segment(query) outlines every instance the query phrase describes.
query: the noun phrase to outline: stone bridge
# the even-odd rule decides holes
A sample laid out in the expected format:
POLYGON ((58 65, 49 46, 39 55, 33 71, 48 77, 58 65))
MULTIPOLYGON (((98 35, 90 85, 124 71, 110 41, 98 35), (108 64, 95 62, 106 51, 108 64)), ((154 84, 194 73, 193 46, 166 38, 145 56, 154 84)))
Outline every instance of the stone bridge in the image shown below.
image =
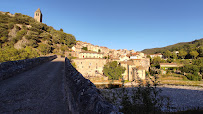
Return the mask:
POLYGON ((99 113, 104 114, 113 113, 120 113, 117 108, 113 105, 107 102, 102 96, 99 91, 92 82, 85 78, 71 65, 70 61, 66 58, 58 58, 55 56, 51 56, 47 57, 41 57, 33 59, 29 59, 23 60, 0 63, 0 113, 72 113, 76 114, 85 113, 99 113))

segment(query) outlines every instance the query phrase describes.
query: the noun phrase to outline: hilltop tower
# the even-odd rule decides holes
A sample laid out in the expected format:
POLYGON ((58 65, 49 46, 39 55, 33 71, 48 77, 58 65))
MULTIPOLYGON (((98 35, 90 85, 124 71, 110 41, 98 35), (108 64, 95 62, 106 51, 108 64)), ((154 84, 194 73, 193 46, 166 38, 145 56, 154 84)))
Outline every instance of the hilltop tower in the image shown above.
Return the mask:
POLYGON ((40 10, 40 8, 39 8, 35 11, 34 15, 34 19, 38 21, 38 22, 42 22, 42 14, 40 10))

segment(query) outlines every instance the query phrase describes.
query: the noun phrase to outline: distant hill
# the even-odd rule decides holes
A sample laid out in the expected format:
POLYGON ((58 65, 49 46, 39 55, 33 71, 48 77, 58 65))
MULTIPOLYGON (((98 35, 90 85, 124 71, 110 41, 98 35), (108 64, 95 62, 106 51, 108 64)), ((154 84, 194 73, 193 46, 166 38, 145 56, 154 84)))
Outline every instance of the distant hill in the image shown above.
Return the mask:
POLYGON ((192 51, 190 50, 195 50, 199 51, 200 48, 203 48, 203 38, 200 38, 202 39, 192 41, 190 42, 183 42, 172 45, 166 46, 167 47, 157 48, 145 49, 140 52, 142 52, 148 54, 163 53, 167 50, 172 51, 170 52, 177 51, 178 51, 182 49, 188 52, 192 51))
POLYGON ((17 60, 31 58, 52 53, 56 54, 60 54, 63 55, 65 51, 66 51, 74 45, 75 45, 76 41, 75 37, 71 34, 64 33, 63 30, 64 29, 56 30, 54 28, 43 23, 38 22, 33 18, 29 16, 21 14, 21 13, 10 14, 9 12, 1 12, 0 10, 0 62, 17 60))

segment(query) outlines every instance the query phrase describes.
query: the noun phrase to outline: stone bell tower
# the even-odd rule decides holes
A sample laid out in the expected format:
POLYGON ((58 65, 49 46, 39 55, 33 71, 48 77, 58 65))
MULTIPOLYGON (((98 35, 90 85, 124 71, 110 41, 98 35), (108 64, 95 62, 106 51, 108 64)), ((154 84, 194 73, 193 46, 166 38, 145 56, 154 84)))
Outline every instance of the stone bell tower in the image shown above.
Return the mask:
POLYGON ((35 11, 34 15, 34 19, 38 21, 38 22, 42 22, 42 14, 40 10, 40 8, 39 8, 35 11))

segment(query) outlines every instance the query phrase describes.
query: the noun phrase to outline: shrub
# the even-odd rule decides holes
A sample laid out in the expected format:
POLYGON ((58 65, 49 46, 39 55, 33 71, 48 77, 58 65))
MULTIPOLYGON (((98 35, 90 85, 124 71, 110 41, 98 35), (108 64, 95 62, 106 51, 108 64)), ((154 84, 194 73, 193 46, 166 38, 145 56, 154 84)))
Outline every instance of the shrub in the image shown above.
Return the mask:
POLYGON ((88 51, 88 48, 86 47, 81 48, 86 51, 88 51))
POLYGON ((51 49, 51 47, 49 45, 45 44, 40 44, 38 47, 38 48, 42 55, 46 55, 46 54, 50 53, 51 49))
POLYGON ((14 23, 9 23, 8 26, 9 29, 13 29, 14 27, 14 23))
POLYGON ((200 81, 201 79, 201 77, 197 74, 193 75, 195 74, 190 74, 190 73, 186 75, 187 79, 194 81, 200 81))
POLYGON ((153 83, 153 85, 150 84, 148 80, 145 85, 142 81, 143 80, 138 80, 139 85, 137 86, 139 87, 134 87, 131 89, 122 88, 120 89, 112 89, 115 91, 108 92, 114 95, 111 95, 107 93, 102 92, 102 93, 107 100, 112 103, 118 106, 120 106, 120 111, 126 114, 138 113, 138 114, 142 113, 146 114, 151 113, 160 113, 162 108, 164 108, 168 110, 166 111, 170 111, 171 107, 170 106, 170 101, 169 97, 163 96, 159 93, 161 93, 161 89, 157 88, 157 86, 159 83, 157 80, 157 75, 155 75, 153 81, 151 78, 151 80, 153 83), (117 102, 120 101, 121 98, 121 102, 117 102))

